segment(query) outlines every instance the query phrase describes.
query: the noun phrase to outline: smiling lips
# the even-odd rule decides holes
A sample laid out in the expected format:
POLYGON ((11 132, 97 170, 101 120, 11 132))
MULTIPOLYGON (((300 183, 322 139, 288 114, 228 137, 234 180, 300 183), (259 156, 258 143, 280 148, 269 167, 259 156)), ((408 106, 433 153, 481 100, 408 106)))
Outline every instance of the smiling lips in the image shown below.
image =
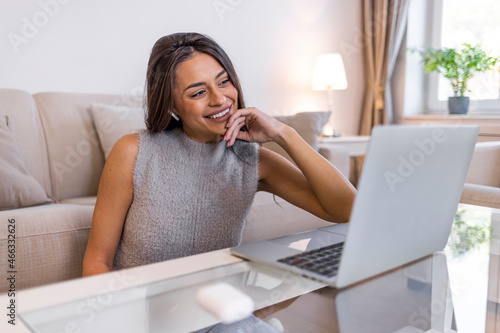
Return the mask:
POLYGON ((208 117, 208 118, 213 119, 215 119, 221 117, 225 115, 229 112, 230 109, 228 107, 227 109, 222 111, 222 112, 216 114, 208 117))
POLYGON ((230 116, 231 114, 231 106, 233 105, 229 105, 227 108, 217 113, 207 116, 206 117, 206 118, 211 119, 218 119, 223 117, 227 115, 230 116))

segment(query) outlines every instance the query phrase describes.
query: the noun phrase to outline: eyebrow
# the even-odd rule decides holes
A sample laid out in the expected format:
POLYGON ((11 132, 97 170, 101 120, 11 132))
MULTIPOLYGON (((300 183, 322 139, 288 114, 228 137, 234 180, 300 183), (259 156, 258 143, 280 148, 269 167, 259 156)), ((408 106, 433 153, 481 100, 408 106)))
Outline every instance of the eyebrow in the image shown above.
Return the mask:
MULTIPOLYGON (((191 88, 197 87, 199 86, 206 85, 206 82, 197 82, 199 83, 195 83, 191 84, 185 88, 185 91, 191 88)), ((224 69, 216 75, 215 79, 217 79, 221 76, 226 73, 226 70, 224 69)))

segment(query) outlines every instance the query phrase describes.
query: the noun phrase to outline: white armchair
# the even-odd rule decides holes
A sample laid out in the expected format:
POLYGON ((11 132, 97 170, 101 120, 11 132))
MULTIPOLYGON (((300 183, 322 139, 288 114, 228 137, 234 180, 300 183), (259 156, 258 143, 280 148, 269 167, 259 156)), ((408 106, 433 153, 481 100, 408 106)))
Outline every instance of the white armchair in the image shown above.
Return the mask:
POLYGON ((478 142, 476 145, 469 170, 466 179, 460 202, 468 204, 484 206, 496 208, 500 208, 500 141, 494 141, 492 142, 478 142))

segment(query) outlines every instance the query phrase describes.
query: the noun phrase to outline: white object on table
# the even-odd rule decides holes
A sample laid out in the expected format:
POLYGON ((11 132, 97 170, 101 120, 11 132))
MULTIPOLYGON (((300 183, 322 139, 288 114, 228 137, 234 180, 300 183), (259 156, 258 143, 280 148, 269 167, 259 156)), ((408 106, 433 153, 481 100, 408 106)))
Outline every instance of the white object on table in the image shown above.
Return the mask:
POLYGON ((222 282, 201 288, 196 295, 197 302, 206 310, 215 316, 225 324, 230 324, 243 319, 251 315, 255 308, 255 305, 253 301, 249 296, 227 283, 222 282))

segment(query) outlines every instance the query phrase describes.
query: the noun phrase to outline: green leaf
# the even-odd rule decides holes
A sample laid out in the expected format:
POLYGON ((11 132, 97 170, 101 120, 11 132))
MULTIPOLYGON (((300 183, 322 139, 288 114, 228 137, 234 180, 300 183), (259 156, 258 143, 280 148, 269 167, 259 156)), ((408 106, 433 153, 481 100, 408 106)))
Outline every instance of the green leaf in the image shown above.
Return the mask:
MULTIPOLYGON (((500 58, 491 57, 487 55, 485 51, 478 45, 473 46, 467 43, 464 43, 461 50, 450 48, 435 49, 429 47, 419 52, 421 57, 421 62, 426 73, 436 72, 449 80, 455 95, 456 96, 463 96, 465 91, 469 91, 467 87, 468 80, 473 77, 476 73, 479 73, 494 69, 496 64, 500 62, 500 58)), ((412 48, 407 51, 413 54, 416 49, 412 48)), ((496 69, 500 71, 500 67, 496 69)))

